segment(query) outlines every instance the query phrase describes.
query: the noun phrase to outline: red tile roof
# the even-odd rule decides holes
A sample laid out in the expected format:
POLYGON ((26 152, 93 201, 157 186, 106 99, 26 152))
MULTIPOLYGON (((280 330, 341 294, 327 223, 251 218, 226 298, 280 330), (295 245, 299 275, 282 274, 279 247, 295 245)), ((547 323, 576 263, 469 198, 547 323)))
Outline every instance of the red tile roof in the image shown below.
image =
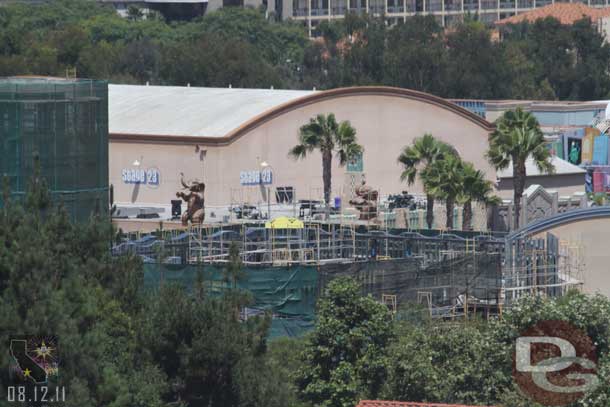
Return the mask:
POLYGON ((595 23, 599 19, 603 17, 610 16, 610 7, 598 8, 590 7, 582 3, 555 3, 543 7, 534 9, 526 12, 497 21, 496 25, 514 24, 526 21, 532 22, 538 19, 542 19, 548 17, 554 17, 563 24, 570 25, 583 18, 588 17, 595 23))
POLYGON ((478 407, 476 406, 471 406, 451 404, 425 403, 394 401, 372 400, 361 400, 356 407, 478 407))

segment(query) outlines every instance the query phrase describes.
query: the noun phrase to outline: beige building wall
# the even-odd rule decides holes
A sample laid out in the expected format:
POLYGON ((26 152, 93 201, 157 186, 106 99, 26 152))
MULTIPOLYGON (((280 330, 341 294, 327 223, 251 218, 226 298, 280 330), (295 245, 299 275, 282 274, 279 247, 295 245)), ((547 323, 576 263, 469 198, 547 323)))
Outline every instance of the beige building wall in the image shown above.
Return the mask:
POLYGON ((559 239, 568 241, 573 244, 581 245, 582 249, 582 258, 584 262, 583 273, 584 287, 584 291, 588 293, 594 293, 598 292, 610 297, 610 253, 608 249, 608 242, 610 239, 610 219, 606 218, 575 222, 567 224, 551 229, 547 231, 558 237, 559 239))
MULTIPOLYGON (((338 120, 349 120, 357 131, 358 142, 364 146, 364 171, 368 184, 380 190, 382 197, 408 189, 412 193, 424 192, 419 184, 409 187, 400 181, 401 167, 396 160, 403 147, 412 143, 415 138, 428 133, 454 146, 465 160, 473 162, 476 167, 484 171, 489 179, 495 181, 495 173, 483 156, 488 147, 488 128, 453 111, 433 103, 397 96, 364 94, 344 96, 320 100, 294 109, 270 119, 223 146, 202 146, 206 151, 203 162, 195 149, 196 143, 183 142, 170 144, 112 140, 110 144, 110 181, 114 186, 116 203, 157 204, 168 204, 179 188, 179 173, 183 171, 187 179, 203 179, 206 184, 206 204, 211 206, 243 201, 254 203, 266 203, 266 187, 260 186, 240 187, 239 171, 260 170, 260 163, 265 161, 271 165, 273 172, 273 192, 277 186, 291 186, 295 188, 297 199, 323 199, 321 154, 316 151, 303 160, 296 161, 288 156, 288 150, 296 144, 299 127, 319 113, 335 113, 338 120), (155 187, 122 183, 121 170, 131 168, 135 159, 141 162, 141 168, 158 168, 160 172, 160 185, 155 187)), ((335 158, 332 173, 333 196, 349 197, 351 180, 335 158)))

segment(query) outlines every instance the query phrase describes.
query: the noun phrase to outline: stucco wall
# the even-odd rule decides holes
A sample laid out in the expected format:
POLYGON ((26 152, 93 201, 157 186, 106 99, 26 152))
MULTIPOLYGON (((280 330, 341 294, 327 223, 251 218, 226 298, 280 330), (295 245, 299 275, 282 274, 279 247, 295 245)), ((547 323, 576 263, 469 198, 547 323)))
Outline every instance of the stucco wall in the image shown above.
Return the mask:
POLYGON ((610 252, 608 249, 608 243, 610 239, 610 219, 596 219, 592 220, 570 223, 547 231, 552 233, 560 239, 569 241, 574 244, 578 244, 582 245, 584 264, 584 271, 583 276, 585 292, 590 293, 599 292, 610 297, 610 252))
MULTIPOLYGON (((488 145, 487 130, 478 124, 440 106, 403 97, 367 94, 346 96, 318 101, 285 113, 266 122, 225 146, 206 146, 206 157, 202 162, 194 144, 160 144, 112 141, 110 147, 110 182, 115 186, 115 202, 154 203, 169 204, 179 186, 179 173, 184 172, 187 178, 203 178, 206 183, 206 201, 208 205, 224 205, 232 201, 266 202, 264 187, 240 187, 239 171, 260 169, 261 161, 267 161, 273 168, 273 188, 280 186, 294 186, 298 199, 322 199, 321 155, 316 151, 304 160, 295 161, 288 156, 288 150, 297 143, 298 128, 316 114, 333 112, 339 120, 349 120, 356 129, 359 143, 364 146, 364 171, 368 183, 385 195, 407 189, 411 192, 422 192, 420 184, 407 188, 399 179, 401 169, 396 160, 402 148, 427 132, 455 146, 464 159, 473 162, 477 168, 485 171, 489 180, 495 180, 495 172, 483 157, 488 145), (161 171, 161 181, 158 187, 124 184, 121 179, 121 169, 132 168, 135 159, 141 161, 141 168, 155 167, 161 171)), ((349 181, 335 159, 333 167, 333 196, 345 195, 349 181)))
MULTIPOLYGON (((558 191, 560 197, 563 196, 571 196, 575 193, 580 192, 585 192, 584 181, 585 183, 584 174, 570 174, 566 175, 554 175, 527 177, 526 182, 525 189, 532 185, 541 185, 546 189, 558 191)), ((513 195, 513 178, 502 178, 497 186, 499 196, 506 199, 512 199, 513 195)))

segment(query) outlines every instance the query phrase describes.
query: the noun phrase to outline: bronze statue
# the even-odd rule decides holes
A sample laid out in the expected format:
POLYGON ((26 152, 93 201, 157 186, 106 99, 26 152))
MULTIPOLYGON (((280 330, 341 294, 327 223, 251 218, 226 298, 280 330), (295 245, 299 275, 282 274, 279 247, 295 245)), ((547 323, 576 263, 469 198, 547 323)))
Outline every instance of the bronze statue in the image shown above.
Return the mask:
POLYGON ((184 180, 184 174, 180 173, 181 176, 180 181, 184 189, 188 189, 190 193, 178 192, 177 191, 176 196, 183 199, 187 204, 187 211, 181 215, 182 226, 187 226, 189 219, 192 224, 202 224, 205 218, 204 204, 205 202, 204 196, 205 186, 204 182, 192 181, 190 185, 187 185, 184 180))
POLYGON ((377 217, 377 207, 378 191, 374 190, 369 186, 367 186, 364 178, 363 177, 361 185, 357 186, 354 191, 357 197, 348 202, 360 211, 360 220, 369 220, 377 217))

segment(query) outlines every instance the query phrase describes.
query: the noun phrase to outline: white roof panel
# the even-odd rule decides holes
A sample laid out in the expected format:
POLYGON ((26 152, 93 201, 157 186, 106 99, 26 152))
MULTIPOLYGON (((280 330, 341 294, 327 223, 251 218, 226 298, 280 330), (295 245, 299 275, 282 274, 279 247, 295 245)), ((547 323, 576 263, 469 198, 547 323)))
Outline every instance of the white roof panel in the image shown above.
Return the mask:
MULTIPOLYGON (((580 174, 585 174, 585 170, 562 159, 556 156, 552 156, 551 161, 555 168, 555 175, 580 174)), ((528 158, 526 162, 526 170, 527 176, 543 176, 548 174, 540 172, 534 163, 533 159, 528 158)), ((497 178, 513 178, 512 162, 506 169, 497 172, 497 178)))
POLYGON ((314 93, 314 91, 304 91, 260 89, 222 88, 123 85, 109 85, 109 133, 207 137, 222 137, 254 117, 282 104, 314 93))

